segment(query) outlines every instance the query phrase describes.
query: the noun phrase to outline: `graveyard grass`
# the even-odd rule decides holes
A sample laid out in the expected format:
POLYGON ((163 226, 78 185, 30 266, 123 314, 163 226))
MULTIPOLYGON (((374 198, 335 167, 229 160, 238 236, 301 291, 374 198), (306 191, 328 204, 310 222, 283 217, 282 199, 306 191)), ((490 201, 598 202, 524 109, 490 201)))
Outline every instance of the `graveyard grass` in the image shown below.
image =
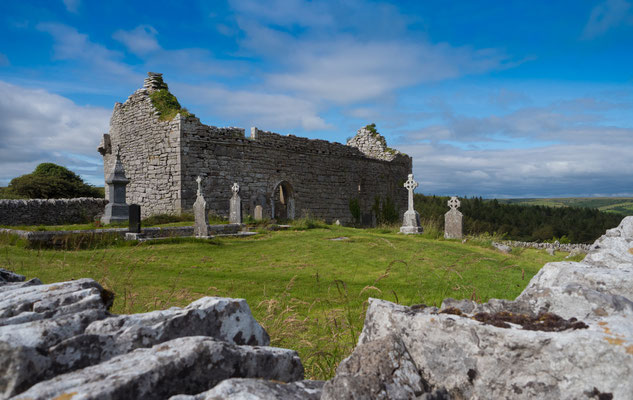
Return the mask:
POLYGON ((476 238, 466 242, 441 239, 434 227, 428 227, 425 235, 398 235, 397 227, 365 230, 333 226, 322 228, 271 232, 262 230, 260 234, 249 238, 225 238, 205 240, 182 239, 142 244, 124 244, 89 250, 36 250, 10 244, 4 235, 0 241, 1 266, 31 278, 38 277, 45 283, 88 277, 96 280, 115 293, 113 313, 135 313, 186 305, 203 296, 223 296, 246 299, 255 317, 270 332, 271 345, 298 350, 306 371, 306 378, 327 379, 332 377, 339 362, 352 352, 362 328, 368 297, 375 297, 406 305, 419 304, 439 306, 445 297, 474 299, 483 303, 491 298, 513 299, 522 291, 532 277, 546 262, 562 260, 567 254, 559 253, 554 256, 532 249, 514 249, 512 254, 502 254, 490 247, 490 237, 476 238))

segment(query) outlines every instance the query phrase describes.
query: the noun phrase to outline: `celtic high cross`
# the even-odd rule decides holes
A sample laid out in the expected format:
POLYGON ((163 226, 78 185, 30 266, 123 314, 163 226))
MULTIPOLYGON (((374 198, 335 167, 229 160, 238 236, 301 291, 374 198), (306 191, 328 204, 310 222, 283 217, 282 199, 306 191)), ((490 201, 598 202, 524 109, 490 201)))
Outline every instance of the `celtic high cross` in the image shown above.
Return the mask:
POLYGON ((234 183, 232 187, 231 188, 232 192, 235 194, 237 194, 239 192, 240 188, 241 187, 237 184, 239 183, 234 183))
POLYGON ((452 210, 457 210, 461 205, 461 204, 458 198, 454 196, 449 199, 447 203, 447 204, 451 209, 452 210))
POLYGON ((197 196, 202 196, 202 194, 201 185, 202 179, 199 175, 196 179, 196 181, 198 185, 197 192, 197 196))
POLYGON ((413 174, 409 174, 408 176, 408 180, 404 183, 404 187, 408 190, 408 211, 414 211, 413 202, 413 193, 414 189, 418 187, 418 183, 417 182, 413 180, 413 174))

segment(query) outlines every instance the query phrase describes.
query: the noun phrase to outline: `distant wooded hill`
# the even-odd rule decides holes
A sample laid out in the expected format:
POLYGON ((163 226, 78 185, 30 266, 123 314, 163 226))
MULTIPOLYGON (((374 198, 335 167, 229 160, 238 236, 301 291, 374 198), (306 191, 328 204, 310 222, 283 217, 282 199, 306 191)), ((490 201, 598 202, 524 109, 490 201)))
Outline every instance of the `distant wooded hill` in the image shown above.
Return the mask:
MULTIPOLYGON (((625 214, 615 212, 616 208, 609 208, 607 213, 588 206, 590 200, 608 200, 606 199, 526 199, 539 201, 543 203, 531 204, 520 204, 518 200, 484 200, 480 198, 462 198, 460 211, 464 214, 464 234, 496 233, 505 235, 506 239, 526 241, 540 241, 557 240, 574 243, 591 243, 603 234, 605 230, 617 226, 625 214), (544 205, 546 200, 577 200, 586 206, 560 204, 556 206, 552 204, 544 205)), ((449 197, 416 194, 414 198, 415 209, 420 213, 421 219, 435 223, 443 229, 444 213, 448 211, 447 201, 449 197)), ((606 207, 614 205, 605 202, 601 204, 606 207)), ((627 199, 633 205, 633 199, 627 199)))
POLYGON ((633 215, 633 198, 619 197, 608 198, 604 197, 598 197, 594 198, 537 198, 515 199, 509 199, 497 200, 503 204, 530 205, 538 205, 554 207, 576 207, 595 208, 601 211, 612 213, 617 213, 625 215, 633 215))

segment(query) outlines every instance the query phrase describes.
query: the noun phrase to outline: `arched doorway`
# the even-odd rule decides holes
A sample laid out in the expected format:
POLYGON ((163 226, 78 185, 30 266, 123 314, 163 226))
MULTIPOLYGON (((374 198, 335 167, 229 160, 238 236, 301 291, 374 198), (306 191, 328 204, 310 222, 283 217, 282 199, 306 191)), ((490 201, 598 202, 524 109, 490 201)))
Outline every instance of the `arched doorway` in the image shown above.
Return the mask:
POLYGON ((278 220, 291 219, 295 219, 295 207, 294 190, 288 181, 280 181, 273 188, 271 200, 271 210, 272 218, 278 220))

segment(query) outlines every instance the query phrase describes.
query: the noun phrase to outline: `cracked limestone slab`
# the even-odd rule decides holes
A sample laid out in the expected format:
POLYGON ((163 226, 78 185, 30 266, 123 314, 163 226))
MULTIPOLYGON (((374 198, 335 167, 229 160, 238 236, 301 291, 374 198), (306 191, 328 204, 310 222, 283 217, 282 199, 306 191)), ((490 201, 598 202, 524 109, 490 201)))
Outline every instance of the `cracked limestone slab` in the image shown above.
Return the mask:
POLYGON ((68 397, 74 400, 95 399, 164 399, 180 393, 195 394, 208 390, 223 380, 234 377, 253 377, 286 382, 291 382, 303 379, 303 368, 295 351, 270 347, 240 346, 206 337, 196 336, 176 339, 148 348, 139 349, 114 358, 100 364, 62 375, 39 383, 14 398, 25 400, 60 398, 68 397))

